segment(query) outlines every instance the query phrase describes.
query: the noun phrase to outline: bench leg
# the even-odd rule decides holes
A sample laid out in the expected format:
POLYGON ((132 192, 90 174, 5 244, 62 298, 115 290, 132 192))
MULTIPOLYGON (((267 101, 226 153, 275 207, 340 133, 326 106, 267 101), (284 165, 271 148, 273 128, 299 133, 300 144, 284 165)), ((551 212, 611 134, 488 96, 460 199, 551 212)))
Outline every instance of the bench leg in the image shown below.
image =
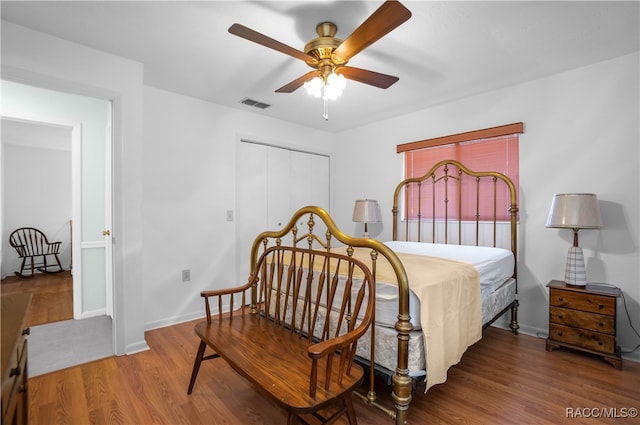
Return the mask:
POLYGON ((352 425, 357 425, 356 413, 354 407, 351 393, 348 393, 344 395, 343 399, 346 407, 346 411, 349 424, 352 425))
MULTIPOLYGON (((326 417, 317 412, 310 413, 323 424, 332 424, 346 412, 348 423, 351 425, 357 425, 357 421, 356 412, 353 404, 352 393, 346 393, 340 398, 345 405, 330 415, 326 417)), ((287 425, 297 425, 299 422, 297 414, 289 410, 288 415, 287 425)), ((301 422, 306 424, 310 423, 300 417, 301 422)))
POLYGON ((188 390, 187 394, 191 394, 201 364, 203 360, 208 360, 218 358, 221 356, 217 353, 214 353, 210 355, 205 357, 204 354, 207 346, 205 342, 201 340, 196 356, 188 390))
POLYGON ((201 340, 196 356, 190 382, 188 389, 187 394, 191 394, 194 385, 196 380, 199 369, 204 357, 204 353, 206 349, 206 343, 201 340))
POLYGON ((289 412, 288 416, 287 425, 296 425, 298 424, 297 415, 296 416, 293 412, 289 412))

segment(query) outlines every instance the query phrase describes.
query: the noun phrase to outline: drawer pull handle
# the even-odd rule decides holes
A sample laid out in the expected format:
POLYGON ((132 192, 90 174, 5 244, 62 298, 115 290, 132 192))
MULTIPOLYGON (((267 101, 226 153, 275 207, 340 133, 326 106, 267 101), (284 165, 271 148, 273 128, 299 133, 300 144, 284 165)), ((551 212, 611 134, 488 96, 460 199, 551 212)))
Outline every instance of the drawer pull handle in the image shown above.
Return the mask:
POLYGON ((602 341, 598 341, 598 345, 602 346, 603 344, 603 342, 602 341))
POLYGON ((25 335, 30 335, 30 328, 27 328, 23 330, 22 333, 23 337, 25 335))
POLYGON ((559 301, 561 302, 564 301, 562 297, 559 297, 558 300, 559 301))
POLYGON ((604 307, 604 305, 602 304, 598 304, 598 308, 601 309, 605 308, 604 307))
POLYGON ((598 326, 603 327, 604 327, 604 323, 603 322, 599 322, 598 325, 598 326))
POLYGON ((558 336, 563 336, 563 332, 560 331, 558 332, 557 333, 558 336))
POLYGON ((561 314, 559 315, 558 316, 559 319, 563 319, 563 315, 561 314))
POLYGON ((10 374, 9 377, 20 376, 21 372, 21 370, 20 366, 15 367, 17 368, 13 368, 10 370, 10 374))

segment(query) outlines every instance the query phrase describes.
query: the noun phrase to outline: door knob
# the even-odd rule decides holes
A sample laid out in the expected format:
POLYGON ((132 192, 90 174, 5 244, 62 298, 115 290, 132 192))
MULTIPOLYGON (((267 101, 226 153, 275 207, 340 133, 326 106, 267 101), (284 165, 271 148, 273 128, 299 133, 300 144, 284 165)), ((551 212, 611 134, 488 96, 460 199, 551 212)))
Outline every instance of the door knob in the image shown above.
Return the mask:
POLYGON ((110 230, 104 230, 102 233, 103 236, 110 236, 110 230))

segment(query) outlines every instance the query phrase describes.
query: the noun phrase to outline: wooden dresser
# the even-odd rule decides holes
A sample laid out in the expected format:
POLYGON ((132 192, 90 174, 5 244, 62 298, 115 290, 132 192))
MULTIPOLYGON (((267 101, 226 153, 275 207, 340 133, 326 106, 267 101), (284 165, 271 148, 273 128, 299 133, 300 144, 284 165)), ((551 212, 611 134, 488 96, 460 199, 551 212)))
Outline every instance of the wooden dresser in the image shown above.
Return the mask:
POLYGON ((27 337, 30 328, 25 328, 28 310, 31 300, 31 294, 15 294, 1 297, 1 354, 2 376, 2 425, 13 425, 26 424, 28 420, 28 401, 27 382, 28 378, 27 361, 27 337))
POLYGON ((549 336, 546 342, 546 348, 548 352, 555 348, 564 347, 583 351, 602 356, 617 369, 621 369, 622 363, 619 346, 616 341, 617 299, 621 294, 620 289, 612 286, 588 284, 584 287, 569 285, 564 282, 554 280, 547 285, 550 291, 549 304, 549 336))

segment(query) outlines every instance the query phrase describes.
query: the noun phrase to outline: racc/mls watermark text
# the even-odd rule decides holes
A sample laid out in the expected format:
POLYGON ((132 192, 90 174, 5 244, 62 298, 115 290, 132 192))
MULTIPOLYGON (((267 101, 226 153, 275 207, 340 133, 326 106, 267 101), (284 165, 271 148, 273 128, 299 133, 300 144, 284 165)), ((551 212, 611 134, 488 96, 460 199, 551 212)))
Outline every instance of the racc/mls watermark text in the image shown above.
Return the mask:
POLYGON ((638 417, 638 409, 634 407, 622 407, 618 408, 610 407, 567 407, 565 410, 565 416, 568 418, 594 418, 598 419, 625 418, 634 418, 638 417))

